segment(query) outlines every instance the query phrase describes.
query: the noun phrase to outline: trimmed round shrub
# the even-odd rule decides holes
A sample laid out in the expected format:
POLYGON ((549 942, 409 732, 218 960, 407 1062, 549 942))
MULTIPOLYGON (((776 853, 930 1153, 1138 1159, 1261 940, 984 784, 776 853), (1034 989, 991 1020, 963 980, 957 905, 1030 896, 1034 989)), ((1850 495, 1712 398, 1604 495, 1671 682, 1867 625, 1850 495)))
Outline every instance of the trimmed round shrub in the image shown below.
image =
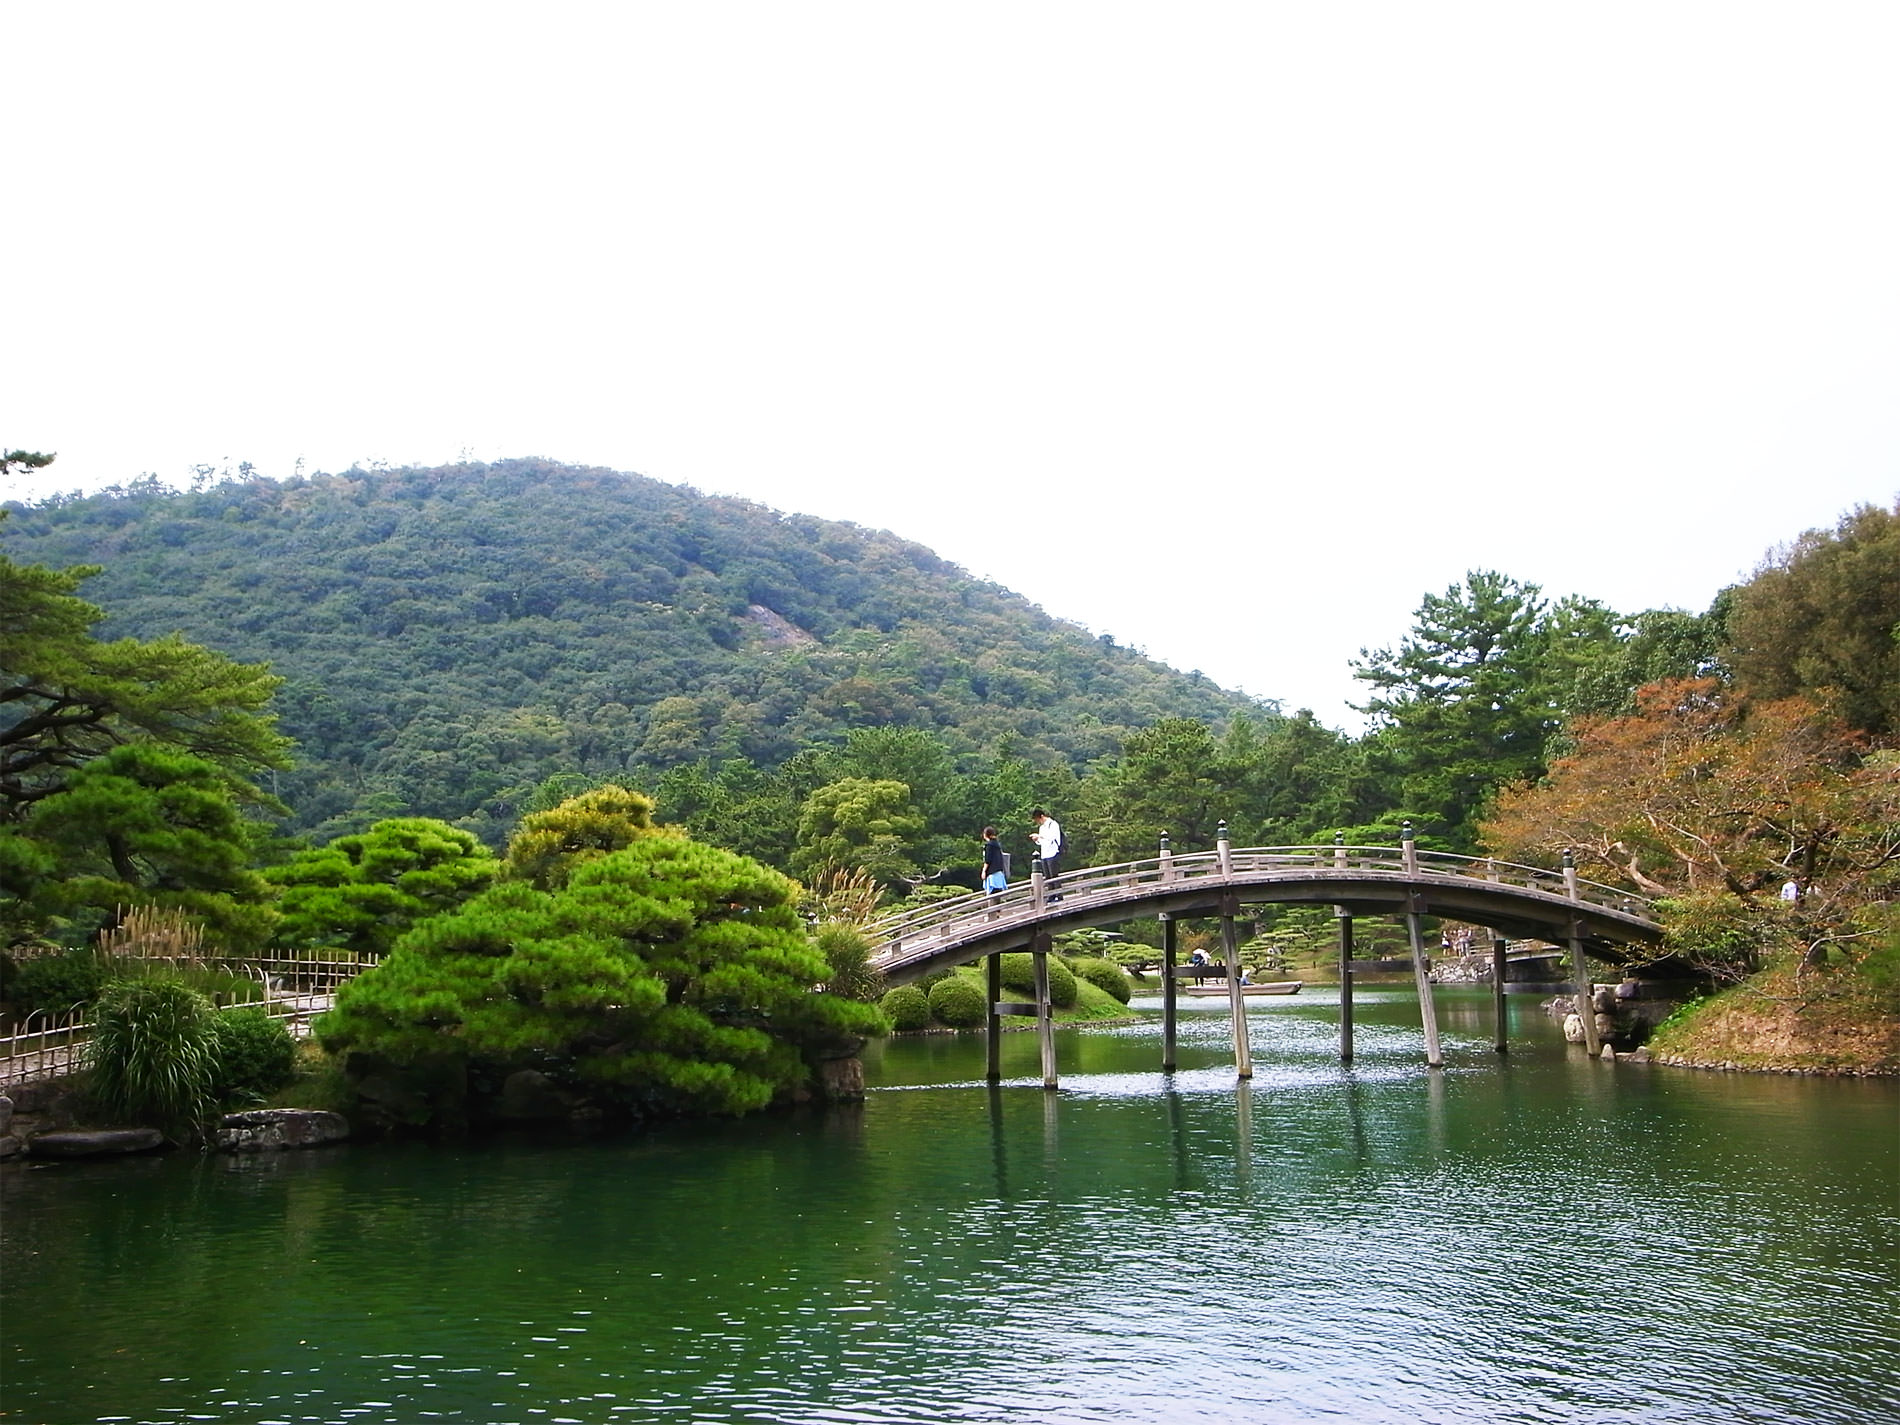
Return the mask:
POLYGON ((1077 999, 1077 982, 1074 973, 1056 957, 1050 956, 1048 967, 1050 1001, 1055 1008, 1073 1008, 1077 999))
POLYGON ((985 995, 976 985, 961 977, 951 977, 933 986, 928 995, 929 1012, 938 1022, 953 1028, 972 1028, 982 1025, 986 1019, 985 995))
MULTIPOLYGON (((1034 976, 1032 956, 1025 951, 1002 955, 1001 982, 1005 987, 1034 997, 1034 976)), ((1050 955, 1048 961, 1050 1004, 1058 1008, 1072 1008, 1076 1001, 1076 983, 1074 975, 1058 956, 1050 955)))
POLYGON ((1121 967, 1105 959, 1079 959, 1072 962, 1072 969, 1076 976, 1100 988, 1124 1004, 1128 1003, 1132 995, 1132 985, 1128 975, 1121 967))
POLYGON ((1006 988, 1027 994, 1033 993, 1034 981, 1031 955, 1027 953, 1008 953, 1001 956, 1001 983, 1006 988))
POLYGON ((217 1012, 202 995, 175 981, 156 978, 120 981, 107 988, 97 1000, 88 1055, 91 1095, 100 1109, 123 1120, 160 1127, 173 1137, 189 1136, 208 1115, 215 1103, 218 1072, 217 1012))
POLYGON ((928 1027, 931 1022, 930 1004, 925 992, 915 985, 902 985, 889 990, 880 1001, 880 1009, 894 1031, 902 1032, 919 1030, 928 1027))
POLYGON ((8 982, 8 1000, 22 1016, 37 1010, 58 1014, 96 999, 117 976, 116 968, 111 961, 89 950, 76 950, 54 955, 41 955, 19 961, 8 982))
POLYGON ((226 1103, 258 1103, 291 1081, 295 1073, 296 1044, 286 1025, 257 1009, 242 1009, 220 1012, 215 1022, 219 1061, 217 1088, 219 1098, 226 1103))

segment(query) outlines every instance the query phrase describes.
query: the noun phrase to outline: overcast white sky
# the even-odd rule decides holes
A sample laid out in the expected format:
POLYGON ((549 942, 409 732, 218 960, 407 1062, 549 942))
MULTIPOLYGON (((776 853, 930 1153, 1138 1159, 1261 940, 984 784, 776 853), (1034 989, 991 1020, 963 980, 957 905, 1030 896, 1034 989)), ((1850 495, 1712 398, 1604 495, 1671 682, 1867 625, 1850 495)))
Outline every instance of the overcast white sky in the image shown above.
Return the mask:
POLYGON ((56 467, 0 491, 20 498, 249 460, 264 474, 533 454, 616 468, 901 533, 1097 632, 1352 728, 1350 659, 1403 636, 1419 598, 1482 566, 1617 606, 1700 608, 1780 541, 1900 492, 1900 9, 1882 3, 1302 4, 383 4, 7 6, 0 27, 8 62, 0 152, 10 207, 1 235, 0 443, 60 452, 56 467))

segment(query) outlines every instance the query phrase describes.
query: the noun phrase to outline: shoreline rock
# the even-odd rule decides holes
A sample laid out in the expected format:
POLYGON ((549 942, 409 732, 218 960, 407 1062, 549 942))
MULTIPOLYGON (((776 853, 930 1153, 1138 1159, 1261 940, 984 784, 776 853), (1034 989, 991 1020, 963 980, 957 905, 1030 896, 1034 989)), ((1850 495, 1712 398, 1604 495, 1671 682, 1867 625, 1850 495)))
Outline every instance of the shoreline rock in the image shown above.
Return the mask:
POLYGON ((155 1128, 122 1128, 94 1130, 58 1130, 39 1134, 26 1142, 29 1156, 66 1159, 146 1153, 169 1146, 165 1135, 155 1128))
POLYGON ((1649 1062, 1668 1066, 1706 1072, 1751 1073, 1819 1077, 1875 1079, 1900 1077, 1900 1068, 1877 1066, 1748 1065, 1729 1060, 1698 1060, 1683 1056, 1651 1052, 1649 1062))
POLYGON ((225 1114, 216 1133, 215 1146, 222 1151, 241 1153, 271 1152, 318 1146, 347 1139, 351 1132, 349 1123, 342 1115, 324 1110, 296 1109, 261 1109, 225 1114))

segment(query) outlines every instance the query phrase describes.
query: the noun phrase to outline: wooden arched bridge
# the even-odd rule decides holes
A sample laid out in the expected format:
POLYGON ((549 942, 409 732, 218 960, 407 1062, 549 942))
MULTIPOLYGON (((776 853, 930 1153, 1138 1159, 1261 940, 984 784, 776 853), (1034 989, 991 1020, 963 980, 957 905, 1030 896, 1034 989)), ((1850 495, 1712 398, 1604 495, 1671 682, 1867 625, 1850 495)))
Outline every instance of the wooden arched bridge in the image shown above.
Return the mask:
MULTIPOLYGON (((997 895, 963 895, 873 923, 873 962, 891 984, 904 984, 939 969, 989 956, 992 1078, 998 1062, 994 1035, 1004 1014, 1035 1014, 1044 1033, 1044 1083, 1055 1087, 1053 1045, 1044 960, 1053 935, 1154 914, 1164 922, 1164 1067, 1173 1068, 1174 990, 1179 969, 1174 962, 1174 922, 1183 917, 1220 917, 1225 966, 1235 1024, 1235 1059, 1243 1077, 1251 1073, 1234 921, 1246 904, 1316 904, 1333 906, 1340 925, 1341 1057, 1351 1058, 1351 989, 1354 970, 1411 968, 1419 986, 1428 1063, 1442 1064, 1419 919, 1428 915, 1491 927, 1500 937, 1541 940, 1570 947, 1572 980, 1591 1053, 1598 1052, 1586 955, 1614 964, 1650 959, 1663 934, 1646 901, 1620 889, 1582 880, 1568 862, 1558 871, 1418 849, 1409 835, 1398 847, 1305 846, 1234 849, 1223 836, 1214 852, 1174 855, 1165 844, 1157 858, 1067 872, 1049 884, 1038 874, 997 895), (1413 954, 1406 960, 1367 962, 1352 959, 1352 918, 1365 915, 1404 915, 1413 954), (1001 1004, 998 954, 1028 950, 1037 962, 1037 1003, 1001 1004)), ((1504 951, 1494 951, 1493 987, 1499 998, 1499 1049, 1503 1048, 1504 951)))

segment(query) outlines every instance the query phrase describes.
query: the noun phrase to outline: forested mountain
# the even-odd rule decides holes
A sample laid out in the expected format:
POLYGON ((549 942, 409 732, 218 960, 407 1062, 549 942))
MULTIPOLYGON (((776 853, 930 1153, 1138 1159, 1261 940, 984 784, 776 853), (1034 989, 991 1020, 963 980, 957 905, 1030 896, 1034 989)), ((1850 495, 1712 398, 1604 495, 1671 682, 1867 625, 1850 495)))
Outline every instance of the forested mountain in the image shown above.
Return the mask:
POLYGON ((266 662, 287 681, 274 702, 298 758, 273 784, 298 830, 323 838, 393 814, 442 817, 497 841, 550 776, 621 777, 650 786, 671 768, 739 761, 774 769, 804 750, 841 744, 855 727, 931 730, 951 755, 1077 774, 1134 730, 1175 715, 1224 725, 1242 712, 1274 725, 1277 710, 1098 638, 892 534, 796 515, 612 471, 523 459, 495 464, 232 481, 185 493, 147 480, 97 494, 8 507, 0 549, 22 564, 104 566, 83 593, 108 611, 100 637, 181 635, 244 662, 266 662))

